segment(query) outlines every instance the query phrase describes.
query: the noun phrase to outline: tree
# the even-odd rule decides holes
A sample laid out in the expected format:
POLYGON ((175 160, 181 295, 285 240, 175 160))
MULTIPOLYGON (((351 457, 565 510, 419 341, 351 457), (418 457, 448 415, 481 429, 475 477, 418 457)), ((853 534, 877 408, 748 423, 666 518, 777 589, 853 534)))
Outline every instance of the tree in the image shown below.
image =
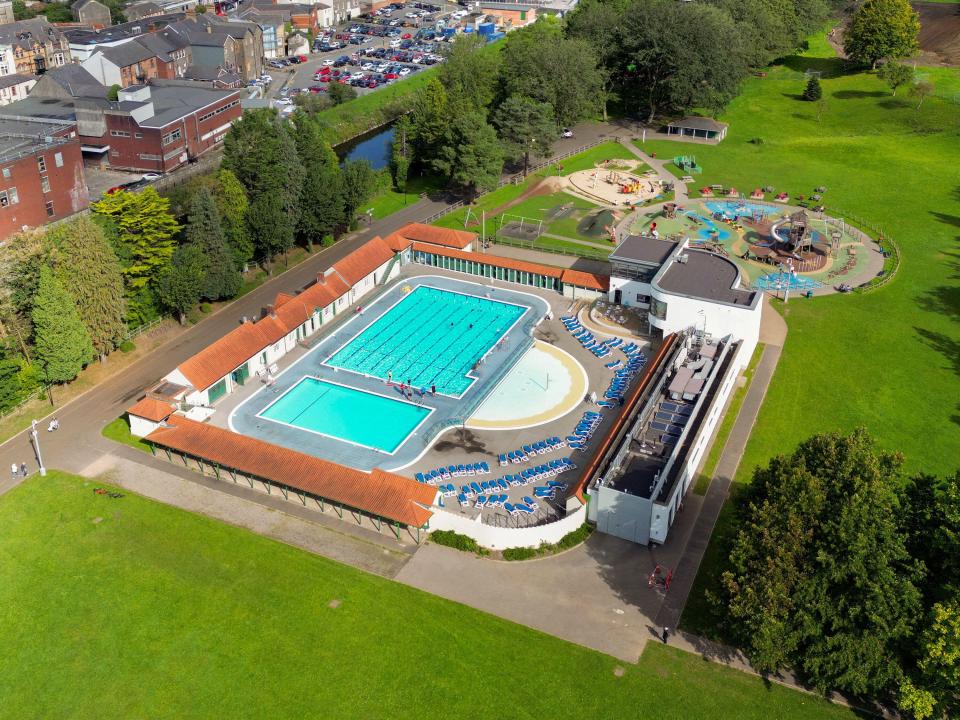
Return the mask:
POLYGON ((881 66, 878 72, 878 77, 883 80, 891 88, 893 96, 895 96, 899 87, 909 85, 914 82, 915 75, 915 71, 913 67, 905 64, 892 62, 888 62, 881 66))
POLYGON ((906 57, 917 51, 920 26, 918 14, 913 10, 908 0, 864 0, 854 14, 844 36, 844 49, 847 56, 856 61, 875 68, 878 61, 884 58, 891 59, 906 57))
POLYGON ((444 143, 432 161, 433 168, 447 177, 471 197, 481 190, 490 190, 495 188, 499 182, 503 166, 503 149, 493 127, 487 122, 483 113, 475 112, 454 118, 445 136, 444 143))
POLYGON ((115 102, 119 100, 119 91, 123 88, 118 84, 113 84, 108 88, 106 96, 107 100, 115 102))
POLYGON ((153 187, 148 187, 137 193, 120 191, 106 195, 92 206, 94 212, 111 219, 116 230, 116 244, 114 249, 120 259, 128 293, 135 293, 156 279, 169 262, 176 244, 174 236, 181 228, 169 211, 169 200, 161 197, 153 187))
POLYGON ((623 39, 621 29, 621 20, 629 0, 582 0, 567 17, 565 32, 567 37, 579 39, 588 42, 593 48, 602 71, 603 119, 607 121, 607 103, 615 93, 613 89, 615 80, 621 69, 619 65, 623 47, 623 39))
POLYGON ((416 94, 410 116, 414 131, 410 139, 413 145, 414 157, 423 162, 434 156, 442 143, 449 121, 446 92, 442 84, 436 78, 432 78, 416 94))
POLYGON ((342 171, 343 185, 343 200, 345 217, 348 222, 352 221, 356 212, 364 202, 368 200, 375 190, 377 182, 377 175, 366 160, 348 161, 344 163, 342 171))
POLYGON ((32 8, 28 8, 23 0, 13 0, 12 4, 15 21, 25 20, 34 18, 37 16, 37 12, 32 8))
POLYGON ((334 235, 345 222, 344 178, 340 168, 338 158, 327 140, 319 123, 303 113, 298 113, 295 122, 295 138, 298 154, 306 173, 301 200, 302 209, 298 229, 298 236, 310 246, 328 236, 334 235))
POLYGON ((56 2, 47 4, 43 11, 49 23, 70 23, 74 22, 73 15, 69 5, 65 3, 56 2))
POLYGON ((356 89, 352 86, 346 84, 342 84, 338 82, 333 82, 329 84, 327 95, 331 104, 335 106, 354 99, 358 96, 356 89))
POLYGON ((460 34, 448 51, 439 76, 449 100, 463 111, 479 110, 486 112, 495 99, 497 79, 500 68, 500 54, 484 50, 485 39, 475 34, 460 34))
POLYGON ((927 607, 936 602, 945 602, 960 596, 960 470, 952 476, 942 479, 926 474, 919 474, 911 479, 904 490, 902 522, 910 555, 924 563, 928 571, 927 580, 922 587, 927 607))
POLYGON ((563 38, 561 25, 551 17, 543 17, 534 24, 509 34, 502 53, 501 97, 506 98, 512 95, 523 95, 551 105, 558 123, 568 125, 597 113, 603 106, 604 75, 598 65, 598 59, 593 47, 589 42, 579 38, 563 38))
POLYGON ((730 555, 730 569, 723 574, 724 604, 730 619, 730 630, 757 669, 769 673, 788 665, 800 671, 821 691, 834 688, 858 694, 874 694, 897 685, 902 675, 900 650, 910 637, 921 600, 917 585, 922 579, 922 565, 910 558, 898 522, 901 456, 879 452, 866 432, 860 429, 849 435, 823 434, 802 443, 791 457, 777 457, 766 467, 758 469, 738 511, 741 521, 730 555))
POLYGON ((396 190, 405 194, 410 167, 413 161, 413 146, 412 142, 413 132, 413 126, 409 116, 403 116, 394 124, 394 133, 391 145, 390 168, 396 190))
POLYGON ((717 111, 736 95, 748 68, 741 38, 730 16, 720 8, 698 3, 678 3, 660 0, 656 2, 631 4, 624 16, 624 70, 632 82, 624 89, 625 99, 635 103, 639 111, 645 110, 648 123, 661 111, 683 112, 695 107, 704 107, 717 111))
POLYGON ((921 652, 917 668, 916 678, 907 680, 900 686, 899 707, 919 720, 936 715, 943 718, 955 717, 960 710, 960 606, 954 597, 954 602, 945 604, 938 603, 933 606, 920 641, 921 652))
POLYGON ((302 110, 307 113, 313 115, 328 109, 334 104, 328 96, 320 94, 308 93, 300 93, 294 97, 294 104, 296 108, 302 110))
POLYGON ((247 222, 249 203, 243 187, 232 172, 222 168, 216 175, 217 183, 212 187, 227 245, 233 257, 236 268, 242 271, 253 257, 253 243, 247 222))
POLYGON ((805 101, 815 102, 820 100, 822 97, 822 89, 820 83, 818 74, 811 74, 808 81, 802 96, 805 101))
POLYGON ((53 246, 52 257, 57 275, 64 287, 70 288, 79 315, 86 328, 95 352, 103 363, 108 355, 122 340, 127 330, 125 319, 127 309, 121 265, 101 227, 88 216, 81 216, 76 219, 50 229, 48 233, 48 241, 53 246))
POLYGON ((90 337, 78 312, 74 298, 63 286, 52 269, 45 265, 40 270, 38 286, 32 312, 32 317, 35 333, 35 345, 36 355, 44 379, 49 383, 63 383, 74 379, 95 354, 90 337))
POLYGON ((557 128, 552 108, 549 104, 518 96, 512 96, 501 104, 494 115, 493 122, 503 143, 504 154, 509 159, 515 161, 523 160, 524 176, 528 171, 530 154, 538 157, 548 157, 551 152, 551 146, 557 137, 557 128))
POLYGON ((933 83, 923 80, 914 84, 911 88, 909 93, 911 97, 916 98, 918 101, 916 108, 917 111, 919 111, 924 100, 933 94, 935 89, 933 83))
POLYGON ((171 262, 159 279, 157 285, 158 297, 165 307, 176 313, 181 325, 186 324, 186 313, 197 304, 201 296, 207 270, 206 261, 201 248, 193 243, 179 246, 174 254, 171 262))
POLYGON ((234 123, 224 142, 224 156, 222 167, 233 172, 245 189, 250 200, 247 216, 257 255, 270 263, 277 253, 287 251, 292 245, 299 220, 301 192, 305 170, 297 157, 296 147, 289 123, 271 109, 257 109, 245 113, 241 119, 234 123))
POLYGON ((185 233, 187 244, 192 244, 200 249, 205 260, 205 269, 204 280, 200 289, 200 297, 209 300, 219 300, 235 296, 240 286, 240 276, 226 244, 225 236, 213 196, 207 189, 203 188, 194 196, 185 233))

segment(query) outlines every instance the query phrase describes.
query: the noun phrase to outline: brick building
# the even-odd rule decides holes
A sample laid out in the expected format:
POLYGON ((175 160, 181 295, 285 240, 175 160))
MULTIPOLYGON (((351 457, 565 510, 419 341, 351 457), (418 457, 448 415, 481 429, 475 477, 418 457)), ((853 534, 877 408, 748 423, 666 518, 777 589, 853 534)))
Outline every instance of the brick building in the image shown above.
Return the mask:
POLYGON ((87 207, 89 203, 79 137, 75 125, 69 122, 35 120, 0 116, 0 238, 6 238, 16 232, 67 217, 87 207))

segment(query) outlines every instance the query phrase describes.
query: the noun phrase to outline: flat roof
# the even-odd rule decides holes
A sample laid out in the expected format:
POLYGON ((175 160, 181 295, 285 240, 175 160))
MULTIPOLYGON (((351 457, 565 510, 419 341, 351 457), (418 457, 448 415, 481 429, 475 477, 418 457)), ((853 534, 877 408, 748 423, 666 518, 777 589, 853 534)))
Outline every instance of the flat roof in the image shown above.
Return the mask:
POLYGON ((747 307, 751 305, 757 295, 755 291, 733 288, 739 277, 739 269, 732 261, 712 253, 686 249, 655 279, 656 286, 665 291, 712 301, 747 307))
POLYGON ((663 265, 677 246, 676 243, 661 240, 648 235, 630 235, 622 240, 608 258, 612 261, 619 261, 663 265))
POLYGON ((668 123, 668 127, 684 127, 699 130, 703 130, 719 132, 728 126, 727 124, 709 118, 698 116, 689 116, 679 120, 668 123))

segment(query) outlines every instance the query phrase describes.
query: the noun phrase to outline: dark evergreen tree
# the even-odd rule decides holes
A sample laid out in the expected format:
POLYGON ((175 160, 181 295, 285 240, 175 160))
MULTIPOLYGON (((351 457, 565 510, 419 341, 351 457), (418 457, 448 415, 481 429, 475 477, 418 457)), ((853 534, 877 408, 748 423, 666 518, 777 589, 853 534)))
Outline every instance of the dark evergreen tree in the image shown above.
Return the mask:
POLYGON ((240 276, 227 246, 218 211, 213 197, 206 188, 201 188, 193 197, 185 231, 187 244, 196 245, 201 251, 205 259, 205 276, 200 292, 200 297, 209 300, 232 298, 238 292, 240 285, 240 276))
POLYGON ((301 210, 298 236, 309 245, 322 241, 324 237, 335 235, 337 229, 344 225, 346 220, 344 179, 337 156, 326 139, 319 123, 305 113, 297 112, 295 120, 295 137, 298 154, 306 172, 301 200, 301 210))
POLYGON ((197 304, 200 299, 206 276, 206 262, 201 248, 194 244, 187 244, 179 247, 175 252, 171 263, 161 276, 157 284, 157 292, 160 300, 165 307, 176 313, 181 324, 186 324, 186 313, 197 304))
POLYGON ((815 74, 811 74, 809 78, 803 94, 803 99, 807 101, 819 101, 822 97, 822 90, 819 79, 819 76, 815 74))
POLYGON ((77 310, 75 298, 65 289, 50 266, 43 266, 40 270, 38 286, 32 309, 32 318, 34 327, 36 360, 41 370, 41 376, 47 383, 63 383, 74 379, 94 355, 94 349, 88 332, 77 310))

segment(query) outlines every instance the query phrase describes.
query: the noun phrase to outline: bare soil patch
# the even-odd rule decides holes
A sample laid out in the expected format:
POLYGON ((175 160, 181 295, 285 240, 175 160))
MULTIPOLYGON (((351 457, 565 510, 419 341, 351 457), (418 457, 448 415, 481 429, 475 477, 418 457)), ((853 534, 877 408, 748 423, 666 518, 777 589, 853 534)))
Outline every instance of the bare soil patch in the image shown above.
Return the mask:
POLYGON ((922 64, 931 65, 960 66, 960 4, 924 2, 916 2, 911 4, 919 14, 921 26, 919 42, 923 55, 922 64))

